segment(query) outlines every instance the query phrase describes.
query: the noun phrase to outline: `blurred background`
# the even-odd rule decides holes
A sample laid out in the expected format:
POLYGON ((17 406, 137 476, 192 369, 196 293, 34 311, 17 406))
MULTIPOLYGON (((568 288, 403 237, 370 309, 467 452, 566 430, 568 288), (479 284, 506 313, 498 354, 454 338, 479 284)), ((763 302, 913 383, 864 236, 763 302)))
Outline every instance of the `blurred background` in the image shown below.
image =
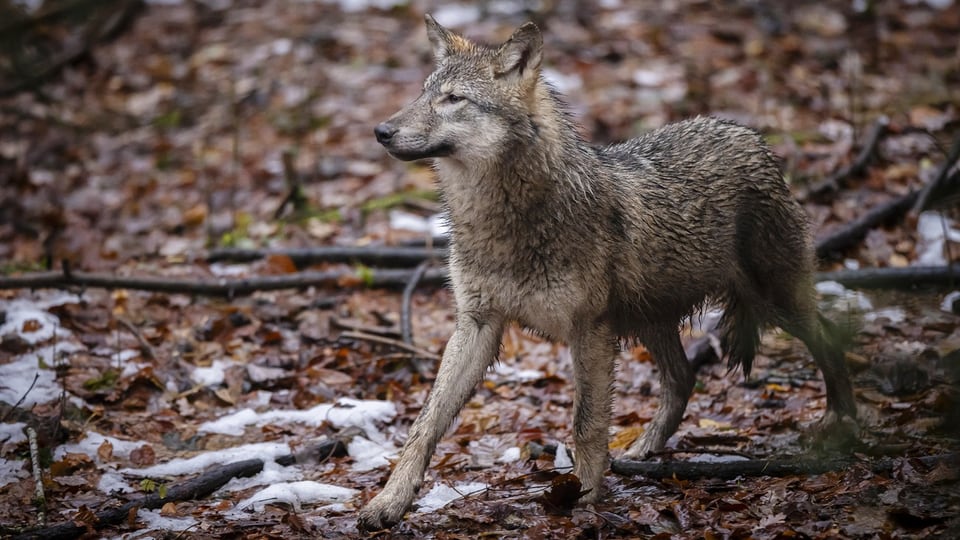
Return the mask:
MULTIPOLYGON (((888 116, 892 133, 879 144, 880 161, 856 179, 855 189, 825 204, 807 205, 818 231, 854 218, 864 207, 922 184, 934 173, 956 128, 960 93, 960 8, 949 0, 866 0, 817 2, 705 1, 498 1, 479 4, 380 0, 265 2, 213 0, 5 1, 0 4, 0 219, 0 259, 22 268, 70 260, 77 268, 111 268, 143 256, 186 257, 213 246, 237 246, 389 243, 437 224, 423 220, 437 211, 430 172, 425 165, 391 161, 371 135, 373 126, 416 97, 432 60, 421 17, 426 12, 468 37, 497 44, 522 22, 533 19, 545 34, 544 75, 564 93, 587 138, 602 143, 632 137, 670 121, 703 113, 729 118, 761 130, 783 160, 785 175, 799 190, 850 163, 877 117, 888 116), (296 178, 304 197, 281 208, 296 178)), ((892 253, 851 253, 869 264, 895 264, 914 255, 912 234, 885 239, 892 253)))

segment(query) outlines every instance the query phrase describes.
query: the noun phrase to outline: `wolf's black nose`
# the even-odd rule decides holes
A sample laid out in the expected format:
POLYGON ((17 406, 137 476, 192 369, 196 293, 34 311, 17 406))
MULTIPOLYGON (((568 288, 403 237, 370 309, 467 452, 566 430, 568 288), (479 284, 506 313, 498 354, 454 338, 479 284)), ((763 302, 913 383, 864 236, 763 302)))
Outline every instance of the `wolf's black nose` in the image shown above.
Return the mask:
POLYGON ((382 144, 389 142, 393 136, 397 133, 398 129, 391 124, 384 122, 377 125, 374 130, 377 140, 382 144))

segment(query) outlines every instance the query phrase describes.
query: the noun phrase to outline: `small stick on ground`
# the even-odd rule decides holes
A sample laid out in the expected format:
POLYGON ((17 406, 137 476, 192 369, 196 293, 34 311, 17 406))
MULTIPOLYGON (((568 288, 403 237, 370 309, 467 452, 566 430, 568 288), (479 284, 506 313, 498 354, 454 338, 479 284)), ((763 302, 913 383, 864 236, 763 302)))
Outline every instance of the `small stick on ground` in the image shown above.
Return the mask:
POLYGON ((5 422, 8 418, 24 401, 27 396, 32 390, 36 384, 38 380, 39 376, 39 370, 35 375, 33 380, 30 385, 27 389, 13 406, 6 411, 2 418, 0 418, 0 422, 5 422))
POLYGON ((123 318, 117 318, 118 322, 132 334, 137 340, 140 346, 142 353, 150 359, 156 360, 158 358, 155 350, 151 344, 146 339, 135 325, 131 322, 123 318))
POLYGON ((34 503, 38 510, 37 522, 40 527, 46 526, 46 502, 42 480, 42 472, 40 465, 37 437, 37 433, 31 426, 26 429, 29 441, 32 471, 35 482, 35 486, 34 503))
POLYGON ((405 343, 403 341, 392 339, 377 335, 353 331, 349 331, 340 333, 341 338, 351 339, 371 342, 388 346, 407 351, 426 359, 438 361, 440 357, 433 353, 413 345, 405 343))
MULTIPOLYGON (((418 265, 404 289, 402 297, 401 308, 401 333, 403 342, 409 345, 414 345, 413 338, 411 308, 412 300, 412 296, 431 261, 427 260, 418 265)), ((414 356, 411 360, 411 364, 414 370, 422 376, 426 377, 429 371, 422 358, 414 356)))
POLYGON ((279 219, 283 214, 286 207, 290 205, 295 214, 304 210, 307 206, 308 200, 303 191, 300 176, 296 169, 294 161, 295 154, 292 150, 288 149, 282 153, 282 160, 285 180, 288 188, 288 193, 278 206, 274 214, 274 219, 279 219))
POLYGON ((401 306, 401 334, 403 342, 413 346, 411 312, 411 308, 412 296, 429 264, 429 261, 424 261, 417 266, 405 287, 403 292, 401 306))

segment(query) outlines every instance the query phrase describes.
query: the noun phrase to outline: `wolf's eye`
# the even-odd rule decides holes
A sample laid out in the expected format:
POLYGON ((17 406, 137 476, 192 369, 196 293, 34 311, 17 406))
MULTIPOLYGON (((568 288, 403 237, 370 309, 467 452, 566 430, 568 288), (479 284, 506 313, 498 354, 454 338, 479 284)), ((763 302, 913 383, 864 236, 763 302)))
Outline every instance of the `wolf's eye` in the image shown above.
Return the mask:
POLYGON ((445 98, 446 103, 454 104, 458 103, 466 99, 464 96, 462 96, 454 94, 448 94, 445 98))

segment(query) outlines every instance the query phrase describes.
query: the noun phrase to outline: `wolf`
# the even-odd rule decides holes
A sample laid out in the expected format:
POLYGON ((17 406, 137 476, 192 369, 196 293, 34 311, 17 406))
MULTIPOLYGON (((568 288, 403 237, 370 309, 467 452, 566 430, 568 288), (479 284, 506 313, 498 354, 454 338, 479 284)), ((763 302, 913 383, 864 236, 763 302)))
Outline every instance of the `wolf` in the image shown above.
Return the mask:
POLYGON ((444 351, 435 381, 384 488, 359 511, 358 527, 371 531, 397 523, 414 500, 437 443, 497 357, 505 325, 514 322, 571 348, 575 381, 573 428, 576 473, 585 491, 582 502, 599 499, 607 460, 616 355, 625 343, 642 342, 654 357, 662 386, 658 408, 641 437, 624 453, 626 458, 642 458, 662 449, 681 421, 696 379, 679 338, 679 324, 709 302, 723 305, 722 341, 731 365, 749 372, 763 327, 778 325, 805 343, 826 380, 825 425, 856 419, 856 407, 843 356, 830 323, 817 312, 813 282, 814 256, 804 212, 791 195, 773 154, 755 131, 730 122, 702 117, 669 125, 630 141, 597 147, 584 141, 559 94, 541 77, 542 35, 533 22, 522 25, 501 46, 478 45, 424 16, 436 63, 418 98, 375 128, 375 136, 391 156, 405 161, 432 160, 441 197, 450 219, 449 272, 456 305, 456 328, 444 351))

